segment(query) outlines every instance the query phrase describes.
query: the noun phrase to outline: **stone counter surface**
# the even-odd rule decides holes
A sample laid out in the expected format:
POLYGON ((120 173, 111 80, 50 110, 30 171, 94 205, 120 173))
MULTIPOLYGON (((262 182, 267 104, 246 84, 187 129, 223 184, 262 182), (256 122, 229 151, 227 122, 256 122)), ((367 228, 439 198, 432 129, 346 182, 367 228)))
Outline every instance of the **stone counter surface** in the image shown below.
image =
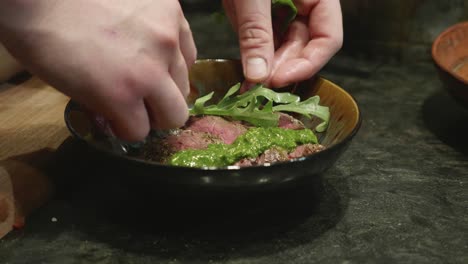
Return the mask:
MULTIPOLYGON (((460 107, 444 91, 438 79, 434 66, 428 62, 405 64, 356 59, 345 54, 338 54, 320 74, 342 86, 354 96, 361 108, 363 120, 362 127, 349 148, 332 168, 309 184, 305 184, 297 190, 281 192, 234 207, 230 204, 221 205, 218 211, 179 210, 172 208, 173 201, 155 201, 150 205, 138 204, 138 193, 114 180, 105 193, 96 188, 102 180, 90 177, 89 181, 62 194, 32 216, 24 229, 12 232, 0 242, 0 263, 227 263, 231 264, 260 263, 468 263, 468 111, 460 107)), ((207 28, 209 17, 190 16, 201 58, 237 56, 235 41, 229 31, 220 28, 218 34, 210 34, 216 27, 207 28)), ((93 174, 89 160, 75 158, 85 151, 72 140, 67 140, 63 148, 74 154, 75 159, 69 163, 77 175, 93 174)))

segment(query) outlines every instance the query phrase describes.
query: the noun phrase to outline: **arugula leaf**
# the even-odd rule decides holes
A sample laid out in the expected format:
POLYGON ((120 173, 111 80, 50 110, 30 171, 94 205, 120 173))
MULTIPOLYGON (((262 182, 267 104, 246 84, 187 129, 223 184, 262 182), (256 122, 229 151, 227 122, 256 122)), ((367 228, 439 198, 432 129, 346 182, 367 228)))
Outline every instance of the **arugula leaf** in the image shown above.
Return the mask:
POLYGON ((311 97, 304 101, 300 101, 300 97, 287 92, 281 93, 276 92, 259 84, 256 85, 245 93, 236 95, 240 88, 240 82, 230 88, 224 97, 216 104, 205 106, 208 101, 212 99, 214 93, 212 92, 197 99, 190 111, 190 115, 209 115, 228 116, 236 120, 240 120, 245 121, 257 126, 266 127, 278 126, 279 118, 279 112, 292 112, 304 115, 310 119, 313 115, 324 121, 316 127, 317 132, 323 132, 328 125, 330 115, 328 107, 319 105, 320 100, 319 96, 311 97))
POLYGON ((212 92, 202 97, 198 98, 195 102, 192 110, 191 111, 195 112, 193 113, 203 112, 204 106, 204 105, 207 101, 211 100, 214 94, 214 92, 212 92))
POLYGON ((197 99, 194 104, 194 107, 190 109, 190 114, 195 115, 209 115, 228 116, 236 120, 243 120, 258 126, 275 126, 278 124, 279 116, 277 113, 273 113, 271 109, 271 105, 267 107, 262 107, 261 97, 265 98, 273 96, 265 92, 267 89, 260 86, 256 86, 249 91, 241 95, 233 96, 240 88, 240 83, 229 89, 227 93, 219 103, 215 105, 204 106, 206 102, 212 99, 213 93, 209 94, 197 99), (262 94, 262 90, 264 94, 264 97, 262 94))

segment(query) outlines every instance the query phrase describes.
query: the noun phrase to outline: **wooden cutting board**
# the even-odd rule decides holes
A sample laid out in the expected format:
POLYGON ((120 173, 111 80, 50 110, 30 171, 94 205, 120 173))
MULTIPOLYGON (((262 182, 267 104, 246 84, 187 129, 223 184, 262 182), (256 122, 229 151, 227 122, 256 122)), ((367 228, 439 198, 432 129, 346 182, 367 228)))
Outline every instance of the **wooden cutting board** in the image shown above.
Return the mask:
POLYGON ((69 98, 65 96, 35 77, 31 77, 19 83, 0 83, 0 238, 10 231, 13 226, 22 226, 26 216, 46 202, 54 192, 50 177, 44 168, 49 164, 53 163, 55 151, 70 135, 64 123, 63 116, 65 106, 69 98))

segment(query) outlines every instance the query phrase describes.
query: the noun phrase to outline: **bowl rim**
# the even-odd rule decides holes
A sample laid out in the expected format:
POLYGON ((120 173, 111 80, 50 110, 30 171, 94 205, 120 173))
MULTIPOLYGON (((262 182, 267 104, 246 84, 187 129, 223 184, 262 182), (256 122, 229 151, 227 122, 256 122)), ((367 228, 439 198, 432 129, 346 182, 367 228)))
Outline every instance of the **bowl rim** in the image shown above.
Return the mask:
POLYGON ((67 117, 69 113, 73 110, 72 107, 79 106, 76 102, 70 99, 65 108, 64 115, 65 122, 67 127, 74 137, 85 143, 93 148, 103 152, 107 155, 109 155, 118 159, 123 159, 128 162, 136 163, 136 165, 164 168, 167 169, 182 169, 192 171, 242 171, 253 170, 261 168, 280 166, 290 163, 304 162, 319 156, 324 155, 342 147, 344 145, 351 141, 360 129, 362 122, 362 114, 356 99, 343 88, 331 81, 318 74, 313 77, 328 83, 336 88, 349 98, 356 111, 357 121, 350 133, 342 140, 328 147, 321 151, 303 157, 267 164, 248 166, 243 167, 237 166, 211 167, 193 167, 173 166, 152 161, 148 161, 137 158, 136 157, 124 156, 114 152, 97 144, 93 144, 88 141, 79 134, 72 125, 70 118, 67 117))
POLYGON ((442 31, 435 39, 433 42, 431 49, 431 57, 438 67, 461 82, 467 85, 468 85, 468 79, 464 78, 458 74, 455 73, 451 70, 447 66, 440 62, 439 57, 436 56, 436 50, 440 43, 443 37, 444 37, 450 34, 454 31, 462 27, 466 27, 468 30, 468 21, 461 21, 463 22, 456 23, 442 31))

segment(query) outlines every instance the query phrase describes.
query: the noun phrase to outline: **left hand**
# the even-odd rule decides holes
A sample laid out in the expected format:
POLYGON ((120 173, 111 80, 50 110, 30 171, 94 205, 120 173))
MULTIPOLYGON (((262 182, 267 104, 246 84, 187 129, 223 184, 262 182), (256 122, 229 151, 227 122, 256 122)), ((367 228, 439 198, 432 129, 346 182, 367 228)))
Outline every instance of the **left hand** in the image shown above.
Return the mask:
POLYGON ((271 20, 271 0, 223 0, 224 7, 234 29, 238 33, 242 62, 246 79, 250 82, 261 82, 271 87, 283 87, 289 84, 310 78, 320 70, 341 48, 343 41, 343 32, 341 6, 339 0, 293 0, 299 12, 297 17, 291 24, 283 37, 273 30, 274 21, 271 20), (278 45, 275 49, 274 40, 278 40, 278 45))

